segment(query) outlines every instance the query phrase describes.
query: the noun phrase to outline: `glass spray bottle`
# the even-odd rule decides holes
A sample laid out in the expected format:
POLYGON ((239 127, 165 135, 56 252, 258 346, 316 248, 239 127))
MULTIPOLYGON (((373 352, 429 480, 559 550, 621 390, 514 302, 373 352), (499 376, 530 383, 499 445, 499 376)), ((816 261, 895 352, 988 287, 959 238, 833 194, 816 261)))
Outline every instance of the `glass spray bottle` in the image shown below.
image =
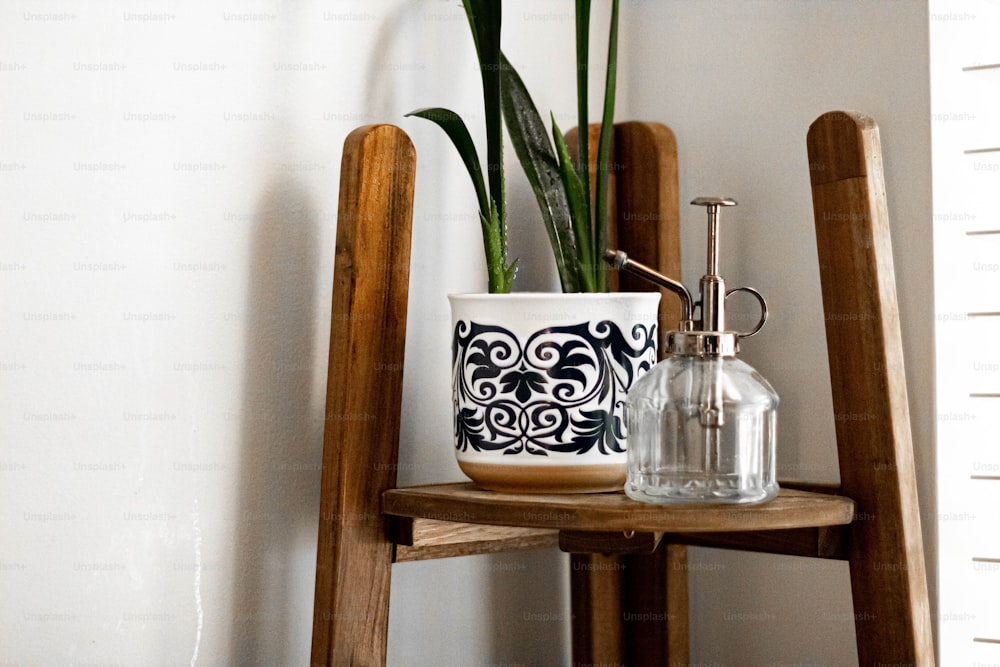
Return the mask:
POLYGON ((701 299, 696 304, 684 285, 628 259, 623 252, 608 251, 605 258, 618 268, 636 273, 676 293, 682 301, 683 318, 677 330, 667 333, 667 357, 634 384, 628 394, 626 410, 628 466, 625 493, 635 500, 660 504, 687 503, 753 503, 769 500, 777 495, 775 454, 777 394, 764 377, 737 357, 740 338, 755 335, 768 317, 765 300, 757 291, 747 287, 727 291, 718 270, 719 208, 737 205, 732 199, 701 197, 690 203, 708 208, 708 268, 700 283, 701 299), (725 330, 725 298, 738 291, 750 293, 761 304, 761 318, 752 332, 740 333, 725 330), (701 319, 693 320, 694 307, 700 305, 701 319))

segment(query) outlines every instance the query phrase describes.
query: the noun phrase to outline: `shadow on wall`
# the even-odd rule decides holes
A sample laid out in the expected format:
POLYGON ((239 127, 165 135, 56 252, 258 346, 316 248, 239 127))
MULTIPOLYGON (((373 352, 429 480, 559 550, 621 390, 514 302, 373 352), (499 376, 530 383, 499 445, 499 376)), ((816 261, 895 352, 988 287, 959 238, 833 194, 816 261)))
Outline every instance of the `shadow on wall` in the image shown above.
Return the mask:
POLYGON ((319 502, 322 421, 313 418, 315 289, 318 266, 318 218, 306 190, 289 176, 279 176, 270 183, 257 204, 250 258, 249 288, 245 310, 246 351, 235 531, 230 651, 232 664, 291 663, 295 658, 284 654, 289 637, 295 635, 288 626, 296 619, 293 596, 300 588, 291 579, 296 552, 304 546, 314 549, 319 502))

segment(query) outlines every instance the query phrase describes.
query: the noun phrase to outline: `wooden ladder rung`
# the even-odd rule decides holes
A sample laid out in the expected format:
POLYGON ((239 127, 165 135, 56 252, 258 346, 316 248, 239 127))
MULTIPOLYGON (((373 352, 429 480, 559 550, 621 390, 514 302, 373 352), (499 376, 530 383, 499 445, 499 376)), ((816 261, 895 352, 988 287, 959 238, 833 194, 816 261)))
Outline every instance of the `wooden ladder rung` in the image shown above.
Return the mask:
POLYGON ((824 526, 820 527, 765 531, 718 533, 668 533, 662 538, 667 543, 694 546, 816 558, 846 560, 848 556, 847 547, 847 531, 845 526, 824 526))
POLYGON ((530 528, 474 524, 433 519, 398 517, 390 517, 389 527, 390 537, 396 545, 395 562, 402 562, 502 552, 558 546, 558 531, 550 529, 530 528))
POLYGON ((615 555, 632 554, 651 554, 663 543, 807 557, 843 560, 847 558, 846 532, 843 526, 834 526, 750 532, 684 533, 560 530, 487 525, 404 517, 390 517, 390 538, 396 545, 395 562, 402 562, 556 547, 565 552, 615 555))

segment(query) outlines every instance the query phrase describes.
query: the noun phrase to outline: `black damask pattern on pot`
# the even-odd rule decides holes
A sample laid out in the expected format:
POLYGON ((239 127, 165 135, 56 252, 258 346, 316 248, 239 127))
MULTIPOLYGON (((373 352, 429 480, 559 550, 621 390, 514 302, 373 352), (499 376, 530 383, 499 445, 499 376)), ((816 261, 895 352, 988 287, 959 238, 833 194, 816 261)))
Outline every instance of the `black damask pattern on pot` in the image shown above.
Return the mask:
POLYGON ((627 388, 656 362, 656 325, 635 324, 626 333, 610 320, 544 328, 534 333, 523 342, 505 327, 462 321, 457 322, 453 335, 452 358, 455 443, 458 451, 500 451, 505 455, 567 453, 581 454, 595 450, 604 455, 624 451, 624 408, 627 388))

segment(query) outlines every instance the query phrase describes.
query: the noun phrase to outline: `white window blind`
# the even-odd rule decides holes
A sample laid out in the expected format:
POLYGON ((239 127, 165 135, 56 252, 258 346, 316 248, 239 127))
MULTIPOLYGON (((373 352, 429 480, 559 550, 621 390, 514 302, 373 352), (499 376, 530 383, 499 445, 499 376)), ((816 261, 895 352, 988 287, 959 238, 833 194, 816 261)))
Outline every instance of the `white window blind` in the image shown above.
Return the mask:
POLYGON ((1000 3, 988 0, 956 2, 930 1, 931 74, 937 381, 938 504, 936 520, 939 538, 939 645, 941 665, 1000 666, 1000 393, 1000 3))

